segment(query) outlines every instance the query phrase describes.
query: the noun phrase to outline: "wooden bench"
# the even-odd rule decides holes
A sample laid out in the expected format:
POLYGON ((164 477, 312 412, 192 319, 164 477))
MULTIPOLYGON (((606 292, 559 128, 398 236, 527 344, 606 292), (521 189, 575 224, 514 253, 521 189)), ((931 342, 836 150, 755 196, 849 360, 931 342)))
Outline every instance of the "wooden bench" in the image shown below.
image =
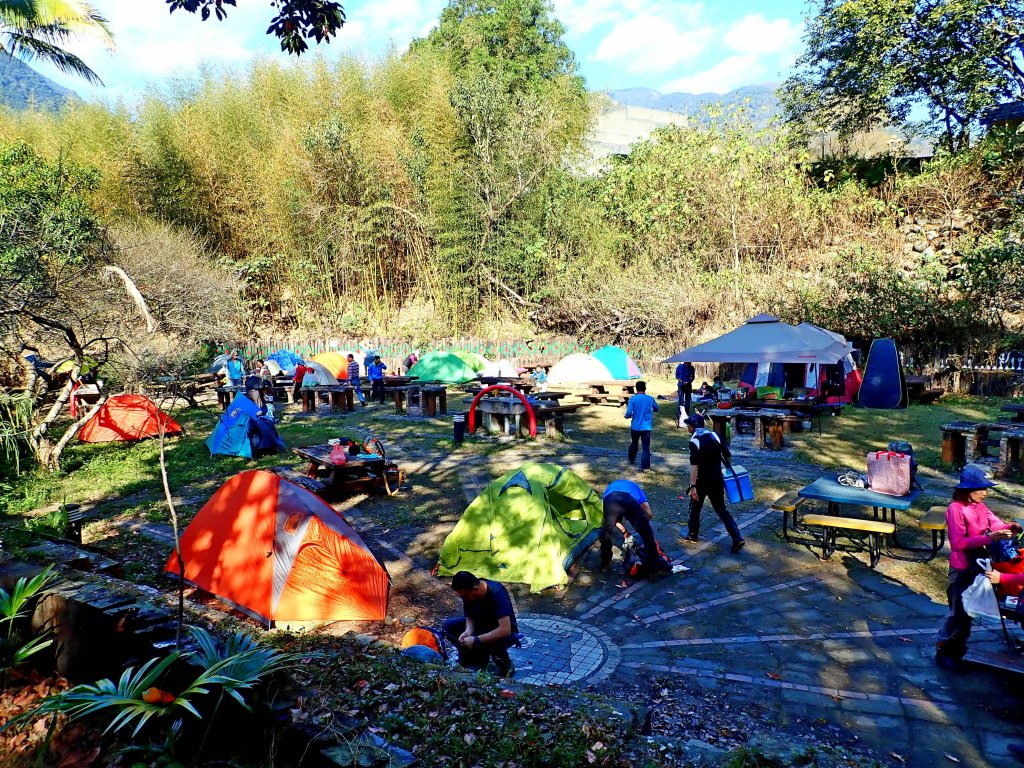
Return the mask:
POLYGON ((947 521, 946 520, 946 506, 936 505, 929 508, 928 512, 917 522, 918 527, 923 530, 930 531, 932 535, 932 557, 934 557, 943 546, 945 542, 947 521))
POLYGON ((327 488, 326 484, 301 472, 294 468, 289 466, 277 466, 270 469, 272 473, 297 485, 317 495, 322 495, 323 491, 327 488))
POLYGON ((803 521, 804 525, 820 526, 824 529, 823 542, 823 559, 829 559, 835 550, 836 537, 839 530, 850 531, 859 531, 867 534, 868 540, 870 563, 869 567, 873 569, 880 559, 884 537, 892 535, 895 531, 895 527, 893 523, 855 518, 838 517, 830 515, 811 514, 804 516, 803 521))
POLYGON ((628 403, 629 396, 625 395, 605 394, 580 394, 579 397, 594 405, 606 405, 620 407, 628 403))
POLYGON ((797 510, 807 500, 800 497, 796 491, 790 491, 772 503, 771 508, 783 513, 782 521, 783 529, 783 537, 786 542, 789 542, 788 529, 788 520, 790 513, 792 516, 792 525, 795 530, 798 527, 797 510))

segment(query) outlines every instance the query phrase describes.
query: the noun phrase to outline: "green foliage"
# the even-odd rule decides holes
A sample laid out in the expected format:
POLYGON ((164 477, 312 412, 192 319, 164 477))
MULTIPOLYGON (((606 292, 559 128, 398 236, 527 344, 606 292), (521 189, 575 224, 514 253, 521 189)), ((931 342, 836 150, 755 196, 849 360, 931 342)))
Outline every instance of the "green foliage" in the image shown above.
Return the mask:
POLYGON ((50 646, 53 641, 46 633, 33 637, 26 637, 24 622, 30 615, 30 609, 35 599, 56 580, 56 576, 53 571, 53 566, 49 566, 31 579, 22 576, 11 591, 0 588, 0 634, 4 635, 0 641, 0 668, 6 677, 7 671, 24 662, 33 655, 50 646))
POLYGON ((555 16, 551 0, 451 0, 442 12, 439 23, 424 40, 417 41, 414 45, 431 47, 442 50, 447 56, 460 80, 470 82, 482 76, 496 78, 503 88, 511 92, 543 91, 547 83, 571 77, 571 89, 578 95, 583 95, 583 81, 577 75, 574 55, 563 40, 565 29, 555 16))
MULTIPOLYGON (((68 278, 70 273, 90 266, 97 257, 101 234, 100 223, 89 205, 88 196, 98 185, 98 176, 95 171, 64 160, 52 162, 41 157, 23 141, 0 145, 0 292, 6 306, 35 310, 56 292, 55 282, 68 278)), ((6 314, 0 322, 11 323, 11 316, 6 314)))
POLYGON ((1019 49, 1024 33, 1024 7, 1016 0, 816 0, 807 22, 806 51, 797 62, 797 72, 783 87, 782 96, 789 119, 812 132, 834 130, 847 137, 858 131, 907 122, 916 106, 925 104, 929 113, 929 127, 949 149, 966 147, 972 124, 984 109, 1000 101, 1024 96, 1024 71, 1020 68, 1019 49))
POLYGON ((26 528, 35 533, 42 533, 63 538, 69 524, 68 514, 65 507, 62 505, 49 512, 25 519, 26 528))
MULTIPOLYGON (((43 701, 37 708, 14 722, 19 722, 50 713, 61 713, 74 720, 100 713, 113 712, 113 717, 105 730, 116 732, 130 727, 133 737, 152 719, 170 718, 181 712, 187 712, 197 718, 203 718, 192 700, 215 691, 229 695, 248 709, 243 693, 249 691, 261 680, 277 671, 294 665, 298 660, 298 656, 262 646, 241 632, 233 634, 223 646, 218 645, 207 631, 193 626, 190 630, 201 648, 193 656, 203 669, 191 684, 177 695, 158 689, 168 671, 182 657, 176 652, 161 659, 151 659, 137 669, 130 667, 125 670, 116 684, 108 678, 93 684, 82 684, 43 701)), ((216 712, 210 714, 211 721, 216 712)))

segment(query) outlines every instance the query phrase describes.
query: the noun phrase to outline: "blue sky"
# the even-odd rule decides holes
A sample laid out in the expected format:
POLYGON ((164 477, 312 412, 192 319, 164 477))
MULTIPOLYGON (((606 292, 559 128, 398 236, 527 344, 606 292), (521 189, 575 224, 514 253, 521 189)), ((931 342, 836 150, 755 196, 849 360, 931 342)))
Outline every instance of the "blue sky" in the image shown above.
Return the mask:
MULTIPOLYGON (((713 0, 690 2, 683 0, 554 0, 556 12, 566 27, 566 40, 575 52, 589 88, 597 90, 643 86, 666 92, 677 91, 722 93, 739 86, 782 79, 800 51, 806 0, 713 0)), ((117 47, 111 52, 94 40, 80 39, 70 45, 104 80, 106 88, 95 88, 36 63, 38 70, 87 97, 130 99, 149 84, 162 84, 174 76, 191 73, 202 62, 239 67, 258 56, 288 61, 275 40, 264 34, 272 12, 266 0, 238 0, 239 8, 229 9, 229 20, 200 22, 199 17, 180 12, 169 15, 163 0, 93 0, 93 6, 110 20, 117 47)), ((391 48, 404 49, 412 38, 428 33, 447 0, 350 0, 345 3, 348 21, 338 37, 315 54, 335 57, 344 52, 373 60, 391 48)))

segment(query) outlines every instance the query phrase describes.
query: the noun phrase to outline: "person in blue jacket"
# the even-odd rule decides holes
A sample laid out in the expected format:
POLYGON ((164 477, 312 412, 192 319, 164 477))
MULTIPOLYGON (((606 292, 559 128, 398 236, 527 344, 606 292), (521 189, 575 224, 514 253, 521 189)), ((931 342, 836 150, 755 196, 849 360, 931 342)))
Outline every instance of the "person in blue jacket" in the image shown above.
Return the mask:
POLYGON ((229 359, 226 364, 227 376, 229 385, 235 387, 242 388, 244 383, 245 373, 245 368, 244 363, 239 357, 238 350, 233 350, 229 359))
POLYGON ((631 419, 631 440, 628 455, 628 459, 631 465, 635 463, 638 451, 638 444, 642 446, 641 457, 641 472, 650 469, 651 455, 650 446, 653 427, 653 413, 659 410, 657 403, 654 398, 646 394, 646 382, 638 381, 635 386, 636 394, 630 397, 624 418, 631 419))

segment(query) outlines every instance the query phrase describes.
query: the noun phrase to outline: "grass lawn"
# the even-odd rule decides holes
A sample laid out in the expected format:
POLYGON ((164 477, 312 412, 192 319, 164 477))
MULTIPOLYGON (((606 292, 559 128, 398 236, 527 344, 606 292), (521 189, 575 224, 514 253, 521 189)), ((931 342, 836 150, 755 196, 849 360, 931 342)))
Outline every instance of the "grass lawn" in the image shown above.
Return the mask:
POLYGON ((916 459, 921 465, 937 469, 949 469, 941 460, 942 424, 954 421, 996 421, 999 415, 999 407, 1006 400, 948 396, 935 404, 924 405, 914 404, 904 410, 882 411, 851 407, 844 409, 842 417, 824 417, 821 436, 816 431, 794 436, 798 456, 801 460, 832 468, 865 469, 865 455, 872 450, 884 449, 891 440, 906 440, 914 446, 916 459))

